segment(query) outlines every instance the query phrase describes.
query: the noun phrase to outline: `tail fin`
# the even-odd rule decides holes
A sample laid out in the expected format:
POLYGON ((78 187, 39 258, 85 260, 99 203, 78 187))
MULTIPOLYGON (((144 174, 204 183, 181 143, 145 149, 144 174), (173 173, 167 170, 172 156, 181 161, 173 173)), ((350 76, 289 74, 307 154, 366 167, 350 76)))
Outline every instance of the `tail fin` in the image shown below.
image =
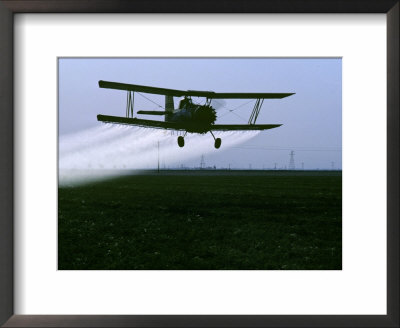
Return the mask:
POLYGON ((174 103, 173 96, 170 96, 166 95, 165 98, 165 112, 168 113, 165 116, 165 121, 167 121, 169 115, 168 114, 172 114, 174 110, 174 103))
POLYGON ((165 111, 147 111, 141 110, 136 113, 138 114, 153 115, 164 115, 168 113, 165 111))

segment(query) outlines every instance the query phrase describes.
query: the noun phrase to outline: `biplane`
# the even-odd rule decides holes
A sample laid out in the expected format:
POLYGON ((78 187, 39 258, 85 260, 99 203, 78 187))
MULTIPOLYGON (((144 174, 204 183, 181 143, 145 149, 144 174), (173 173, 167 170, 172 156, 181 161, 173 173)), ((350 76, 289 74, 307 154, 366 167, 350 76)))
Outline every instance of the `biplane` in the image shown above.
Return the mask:
POLYGON ((219 93, 211 91, 178 90, 147 86, 105 81, 99 80, 99 87, 127 91, 126 117, 102 115, 97 116, 98 121, 117 124, 124 124, 144 127, 164 129, 168 130, 181 131, 183 135, 178 136, 177 140, 179 147, 183 147, 185 143, 184 137, 189 133, 195 133, 204 134, 210 132, 214 139, 214 146, 218 149, 221 145, 221 139, 214 136, 213 131, 234 131, 265 130, 275 128, 281 126, 281 124, 256 124, 264 99, 282 99, 295 93, 219 93), (216 124, 217 115, 215 107, 211 104, 214 99, 254 99, 255 103, 249 119, 248 124, 216 124), (147 115, 159 115, 164 116, 164 121, 156 120, 140 119, 134 116, 134 92, 161 95, 165 96, 165 107, 159 106, 163 110, 139 110, 136 114, 147 115), (198 104, 193 101, 192 97, 204 98, 204 104, 198 104), (178 108, 174 108, 174 97, 181 98, 178 108))

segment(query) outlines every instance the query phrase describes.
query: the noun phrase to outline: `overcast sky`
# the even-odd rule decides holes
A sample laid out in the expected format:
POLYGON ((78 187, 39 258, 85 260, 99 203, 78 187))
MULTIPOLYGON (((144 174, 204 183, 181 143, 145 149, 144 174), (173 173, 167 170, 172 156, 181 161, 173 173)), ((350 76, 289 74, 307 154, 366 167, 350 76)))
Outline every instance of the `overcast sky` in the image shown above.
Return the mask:
MULTIPOLYGON (((279 128, 263 131, 253 138, 232 148, 224 148, 224 139, 220 149, 204 156, 206 166, 241 168, 271 168, 288 168, 290 157, 289 153, 293 149, 296 168, 301 168, 303 163, 305 169, 341 169, 342 161, 342 68, 341 59, 335 58, 322 59, 226 58, 193 58, 189 59, 175 58, 59 58, 59 133, 61 137, 104 124, 97 121, 97 114, 125 116, 126 100, 126 91, 99 89, 98 81, 103 80, 185 90, 206 90, 218 92, 260 92, 297 93, 284 99, 265 100, 256 123, 275 124, 284 124, 279 128)), ((254 101, 245 105, 249 100, 226 100, 225 107, 218 109, 217 123, 246 124, 253 107, 254 101), (227 111, 237 108, 234 112, 227 111)), ((150 101, 139 95, 135 95, 135 110, 152 110, 159 109, 156 104, 165 105, 163 96, 144 94, 150 101)), ((193 158, 181 161, 184 165, 192 167, 200 164, 201 153, 193 158)), ((213 149, 213 139, 209 134, 202 137, 213 149)), ((159 117, 142 116, 142 118, 163 119, 159 117)), ((185 148, 191 145, 186 143, 185 148)))

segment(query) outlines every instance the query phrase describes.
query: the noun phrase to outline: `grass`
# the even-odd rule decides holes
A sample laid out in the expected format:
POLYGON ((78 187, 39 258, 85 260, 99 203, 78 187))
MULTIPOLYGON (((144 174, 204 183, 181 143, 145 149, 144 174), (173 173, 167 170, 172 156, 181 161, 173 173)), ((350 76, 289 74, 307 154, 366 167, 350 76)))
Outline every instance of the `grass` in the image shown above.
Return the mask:
POLYGON ((58 231, 58 264, 60 270, 115 269, 187 269, 256 269, 289 270, 329 269, 340 270, 342 265, 342 183, 341 172, 226 172, 222 173, 186 172, 179 171, 156 174, 132 175, 79 187, 59 188, 58 231))

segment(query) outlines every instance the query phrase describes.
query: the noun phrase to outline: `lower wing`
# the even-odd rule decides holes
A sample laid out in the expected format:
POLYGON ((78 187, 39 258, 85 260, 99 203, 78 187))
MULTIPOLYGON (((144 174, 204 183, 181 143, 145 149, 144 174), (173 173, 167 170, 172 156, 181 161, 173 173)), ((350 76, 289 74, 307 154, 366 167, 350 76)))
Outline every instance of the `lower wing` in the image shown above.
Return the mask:
POLYGON ((147 127, 164 129, 171 130, 185 131, 185 126, 181 123, 172 122, 158 121, 141 119, 133 118, 120 117, 116 116, 101 115, 97 115, 98 121, 109 123, 121 124, 132 125, 142 127, 147 127))
MULTIPOLYGON (((109 123, 122 124, 132 125, 137 126, 144 127, 157 128, 171 130, 186 131, 189 127, 188 125, 183 123, 177 122, 172 122, 158 121, 124 117, 103 115, 98 115, 97 117, 98 121, 109 123)), ((235 131, 258 130, 265 130, 279 127, 282 124, 240 124, 242 125, 234 124, 217 124, 211 126, 210 131, 235 131)))
POLYGON ((212 125, 211 130, 214 131, 236 131, 257 130, 265 130, 269 129, 276 128, 282 125, 283 124, 243 124, 239 125, 223 124, 215 124, 217 125, 212 125))

